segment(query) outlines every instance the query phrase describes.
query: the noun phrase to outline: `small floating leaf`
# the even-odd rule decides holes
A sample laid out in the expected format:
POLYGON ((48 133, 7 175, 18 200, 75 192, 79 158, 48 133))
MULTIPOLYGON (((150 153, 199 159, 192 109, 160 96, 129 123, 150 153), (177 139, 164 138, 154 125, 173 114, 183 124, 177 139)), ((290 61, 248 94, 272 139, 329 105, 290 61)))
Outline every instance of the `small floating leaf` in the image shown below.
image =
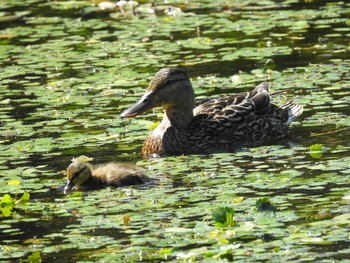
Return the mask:
POLYGON ((12 180, 7 183, 9 185, 20 185, 21 181, 20 183, 20 180, 12 180))
POLYGON ((149 130, 153 130, 161 123, 158 121, 156 122, 155 122, 151 124, 147 127, 149 130))
POLYGON ((242 203, 244 199, 244 197, 237 197, 233 198, 233 203, 242 203))
POLYGON ((333 242, 326 240, 320 237, 307 237, 300 240, 303 243, 307 244, 324 245, 328 245, 333 243, 333 242))
POLYGON ((20 199, 20 203, 23 204, 29 201, 30 198, 30 194, 28 192, 24 192, 21 198, 20 199))
POLYGON ((84 163, 89 162, 90 162, 94 159, 93 158, 83 155, 80 156, 76 158, 73 158, 72 161, 73 162, 75 161, 84 163))
POLYGON ((1 101, 0 100, 0 104, 5 105, 6 104, 10 104, 11 99, 10 101, 10 99, 5 99, 1 101))
POLYGON ((1 207, 0 209, 2 213, 3 216, 7 217, 11 216, 12 212, 12 207, 8 206, 6 207, 1 207))
POLYGON ((41 256, 39 251, 35 252, 32 253, 32 254, 28 256, 28 263, 37 263, 41 262, 41 256))
POLYGON ((254 215, 254 220, 256 224, 261 225, 272 225, 276 224, 276 219, 272 213, 260 212, 254 215))
POLYGON ((170 254, 173 250, 173 248, 161 248, 159 252, 160 255, 165 255, 170 254))
POLYGON ((234 209, 233 209, 229 207, 221 207, 216 210, 212 214, 215 221, 215 225, 218 226, 234 226, 235 224, 234 220, 233 219, 234 213, 234 209))
POLYGON ((84 194, 80 191, 74 191, 76 192, 72 192, 69 196, 74 198, 78 198, 82 199, 83 195, 84 194))
POLYGON ((275 62, 271 59, 268 59, 265 64, 264 67, 266 70, 273 70, 276 66, 275 62))
POLYGON ((3 215, 3 216, 7 217, 11 216, 13 207, 14 205, 15 200, 8 194, 5 194, 1 200, 0 203, 0 209, 3 215))
POLYGON ((9 194, 5 194, 2 198, 0 202, 1 206, 11 206, 9 205, 13 206, 14 202, 14 199, 12 198, 11 197, 9 194))
POLYGON ((323 153, 322 151, 323 149, 323 145, 321 144, 314 144, 309 147, 310 149, 310 156, 317 159, 321 158, 323 153))
POLYGON ((122 219, 123 219, 123 222, 125 226, 131 225, 130 224, 130 220, 131 222, 130 217, 130 215, 129 214, 125 214, 122 219))

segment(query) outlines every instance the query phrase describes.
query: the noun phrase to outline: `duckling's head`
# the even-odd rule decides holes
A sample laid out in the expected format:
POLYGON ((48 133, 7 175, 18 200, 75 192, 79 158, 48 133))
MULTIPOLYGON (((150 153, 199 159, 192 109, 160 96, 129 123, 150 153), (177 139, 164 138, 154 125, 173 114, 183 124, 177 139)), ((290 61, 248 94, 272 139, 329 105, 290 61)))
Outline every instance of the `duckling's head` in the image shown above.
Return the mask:
POLYGON ((192 113, 195 96, 190 80, 185 70, 180 68, 163 68, 157 72, 151 81, 147 90, 140 100, 135 105, 124 111, 121 115, 122 118, 127 117, 134 117, 153 108, 160 106, 166 109, 167 115, 171 114, 173 109, 183 109, 188 110, 192 113))
POLYGON ((88 164, 76 161, 74 161, 68 166, 67 171, 67 178, 68 180, 66 185, 64 188, 64 193, 66 194, 68 190, 72 188, 77 185, 81 185, 87 181, 91 176, 91 168, 88 164))

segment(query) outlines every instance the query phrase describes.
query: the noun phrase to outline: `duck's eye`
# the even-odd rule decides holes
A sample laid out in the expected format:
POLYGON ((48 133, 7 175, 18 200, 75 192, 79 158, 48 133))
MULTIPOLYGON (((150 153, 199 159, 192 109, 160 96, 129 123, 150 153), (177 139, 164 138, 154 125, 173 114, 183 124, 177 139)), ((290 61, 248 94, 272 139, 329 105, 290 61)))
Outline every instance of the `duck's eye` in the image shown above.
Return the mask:
POLYGON ((184 76, 180 75, 181 76, 177 75, 175 76, 174 76, 171 78, 169 78, 165 80, 163 85, 165 85, 163 86, 169 85, 173 83, 186 80, 186 78, 184 76))
POLYGON ((169 79, 164 82, 164 86, 166 86, 172 83, 177 81, 178 80, 169 79))

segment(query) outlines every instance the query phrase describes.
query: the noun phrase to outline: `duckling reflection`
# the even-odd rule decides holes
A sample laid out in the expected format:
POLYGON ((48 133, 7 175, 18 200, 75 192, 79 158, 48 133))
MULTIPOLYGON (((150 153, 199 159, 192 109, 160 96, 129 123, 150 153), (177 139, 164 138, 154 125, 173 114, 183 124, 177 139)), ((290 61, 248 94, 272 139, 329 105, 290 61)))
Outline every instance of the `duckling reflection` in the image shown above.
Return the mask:
POLYGON ((145 174, 143 170, 135 165, 120 163, 114 163, 114 162, 101 165, 94 167, 89 163, 85 163, 77 161, 73 161, 67 168, 67 177, 68 181, 64 189, 65 194, 71 189, 75 186, 80 186, 87 189, 98 189, 103 188, 109 186, 113 186, 117 187, 135 185, 142 184, 150 180, 145 174))

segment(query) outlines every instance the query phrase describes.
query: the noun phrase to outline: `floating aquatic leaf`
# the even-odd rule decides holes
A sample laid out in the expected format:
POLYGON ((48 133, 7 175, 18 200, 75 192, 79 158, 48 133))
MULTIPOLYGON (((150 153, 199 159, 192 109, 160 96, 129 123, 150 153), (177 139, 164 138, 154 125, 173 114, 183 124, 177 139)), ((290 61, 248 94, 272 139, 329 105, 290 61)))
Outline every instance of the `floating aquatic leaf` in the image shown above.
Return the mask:
POLYGON ((83 192, 79 191, 73 191, 75 192, 70 192, 68 196, 69 196, 69 198, 80 200, 82 200, 84 196, 83 192))
POLYGON ((11 216, 13 207, 14 207, 15 201, 15 199, 11 198, 12 197, 8 194, 5 194, 2 198, 0 202, 0 209, 2 213, 3 216, 7 217, 11 216))
POLYGON ((131 222, 130 218, 130 215, 129 214, 125 214, 123 217, 123 224, 126 226, 130 225, 130 220, 131 222))
POLYGON ((154 130, 160 123, 158 120, 157 122, 155 122, 152 124, 148 126, 149 131, 150 130, 154 130))
POLYGON ((323 148, 322 144, 314 144, 309 147, 310 149, 310 156, 317 159, 321 158, 323 153, 323 148))
POLYGON ((274 61, 272 59, 268 59, 265 64, 264 67, 266 70, 271 70, 275 69, 276 65, 274 61))
POLYGON ((93 161, 94 158, 93 158, 83 155, 80 156, 76 158, 73 158, 72 161, 82 162, 84 163, 93 161))
POLYGON ((173 248, 161 248, 161 250, 159 252, 160 255, 165 255, 170 254, 173 250, 173 248))
POLYGON ((41 255, 39 251, 35 252, 32 253, 32 254, 28 256, 28 263, 40 263, 41 261, 41 255))
POLYGON ((29 201, 30 197, 30 194, 28 192, 24 192, 22 196, 19 201, 20 201, 21 204, 24 204, 29 201))
POLYGON ((270 198, 264 197, 257 200, 255 205, 258 212, 276 212, 277 210, 277 208, 273 205, 271 203, 269 199, 270 198))
POLYGON ((260 212, 255 214, 254 216, 254 220, 257 225, 277 225, 277 222, 276 217, 272 216, 274 215, 270 213, 266 213, 266 210, 264 213, 260 212))
POLYGON ((233 226, 237 223, 234 220, 234 209, 229 207, 222 207, 215 210, 214 210, 212 214, 215 221, 215 225, 220 226, 233 226))
POLYGON ((21 183, 21 181, 19 180, 12 180, 7 183, 9 185, 20 185, 21 183))
POLYGON ((3 216, 7 217, 11 216, 12 212, 12 208, 14 207, 8 206, 3 206, 5 207, 1 207, 0 209, 2 213, 3 216))

